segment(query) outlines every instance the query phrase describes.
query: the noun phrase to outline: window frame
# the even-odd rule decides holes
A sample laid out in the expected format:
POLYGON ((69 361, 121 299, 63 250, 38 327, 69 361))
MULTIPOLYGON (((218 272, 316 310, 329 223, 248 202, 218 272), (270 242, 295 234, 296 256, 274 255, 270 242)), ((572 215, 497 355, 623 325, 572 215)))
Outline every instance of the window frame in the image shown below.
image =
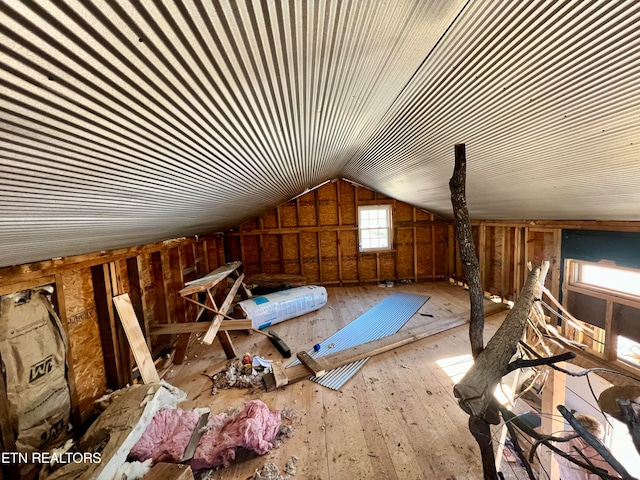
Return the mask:
POLYGON ((359 253, 369 253, 393 251, 394 247, 393 224, 393 205, 390 203, 385 203, 383 204, 368 204, 358 205, 357 210, 358 242, 358 249, 359 253), (370 211, 372 210, 385 210, 387 213, 387 225, 382 227, 376 227, 366 228, 362 226, 361 211, 370 211), (372 230, 378 230, 382 229, 387 231, 387 241, 388 245, 385 247, 363 247, 363 231, 372 230))
MULTIPOLYGON (((582 269, 584 265, 607 268, 624 271, 640 272, 639 269, 628 268, 619 266, 609 261, 593 262, 575 259, 565 259, 565 276, 563 290, 563 303, 566 307, 569 301, 568 296, 572 294, 584 295, 606 302, 605 316, 602 328, 587 322, 579 322, 596 337, 597 343, 586 349, 610 361, 619 361, 636 369, 640 368, 640 362, 623 358, 618 349, 619 327, 617 322, 621 320, 613 312, 616 305, 640 309, 640 296, 588 283, 583 282, 582 269)), ((583 341, 581 333, 576 340, 583 341)), ((640 343, 635 339, 628 339, 633 342, 640 343)), ((564 326, 563 330, 565 334, 568 327, 564 326)))

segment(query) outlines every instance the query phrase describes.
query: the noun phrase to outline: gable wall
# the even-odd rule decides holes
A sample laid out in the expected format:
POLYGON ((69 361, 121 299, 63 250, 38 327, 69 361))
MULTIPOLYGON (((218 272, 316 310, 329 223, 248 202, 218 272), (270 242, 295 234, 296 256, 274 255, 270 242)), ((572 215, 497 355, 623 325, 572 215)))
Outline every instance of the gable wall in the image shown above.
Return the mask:
POLYGON ((242 260, 245 274, 261 273, 303 275, 308 283, 328 285, 374 284, 385 280, 421 282, 447 279, 453 266, 448 247, 452 238, 452 224, 422 210, 343 180, 335 180, 284 204, 226 234, 226 251, 228 260, 242 260), (357 206, 372 204, 391 204, 393 209, 393 233, 394 247, 391 251, 366 253, 358 252, 357 206))

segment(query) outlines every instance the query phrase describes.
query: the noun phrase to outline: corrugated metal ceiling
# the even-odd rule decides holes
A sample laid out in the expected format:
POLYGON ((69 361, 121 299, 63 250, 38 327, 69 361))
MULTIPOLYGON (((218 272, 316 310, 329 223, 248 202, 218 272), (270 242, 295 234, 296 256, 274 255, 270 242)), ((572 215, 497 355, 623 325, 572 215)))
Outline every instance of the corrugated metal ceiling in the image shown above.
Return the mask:
POLYGON ((590 219, 640 219, 639 158, 640 3, 633 1, 446 1, 442 0, 264 1, 0 1, 0 266, 145 243, 232 227, 328 179, 343 176, 404 201, 444 215, 450 212, 448 182, 453 164, 453 143, 466 142, 469 161, 468 198, 473 218, 590 219))

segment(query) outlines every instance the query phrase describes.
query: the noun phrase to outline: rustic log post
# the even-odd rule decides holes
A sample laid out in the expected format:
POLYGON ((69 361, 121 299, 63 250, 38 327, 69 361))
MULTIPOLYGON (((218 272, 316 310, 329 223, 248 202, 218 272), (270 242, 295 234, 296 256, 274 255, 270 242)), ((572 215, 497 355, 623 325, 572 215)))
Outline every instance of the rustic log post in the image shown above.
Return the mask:
POLYGON ((465 144, 455 144, 455 162, 454 171, 449 183, 455 223, 456 240, 460 250, 460 257, 469 291, 470 299, 470 318, 469 333, 472 355, 475 359, 483 349, 484 312, 483 307, 483 288, 481 284, 479 263, 475 248, 469 215, 466 202, 466 161, 465 144))
MULTIPOLYGON (((470 312, 469 335, 472 355, 475 360, 483 350, 484 310, 483 306, 484 298, 481 282, 479 263, 476 253, 466 200, 465 186, 466 182, 466 156, 464 144, 455 144, 455 162, 454 171, 449 183, 455 223, 456 238, 460 251, 460 257, 469 291, 470 299, 470 312)), ((498 476, 495 464, 495 458, 492 443, 489 418, 493 416, 492 423, 497 423, 497 408, 485 409, 480 416, 471 415, 469 419, 469 429, 479 445, 483 466, 484 480, 496 480, 498 476)))

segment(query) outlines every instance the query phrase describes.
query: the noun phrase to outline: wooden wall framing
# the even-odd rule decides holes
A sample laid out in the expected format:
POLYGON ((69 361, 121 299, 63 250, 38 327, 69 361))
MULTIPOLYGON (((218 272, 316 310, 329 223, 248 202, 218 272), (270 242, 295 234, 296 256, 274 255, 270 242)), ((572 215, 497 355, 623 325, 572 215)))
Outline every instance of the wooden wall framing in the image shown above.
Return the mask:
MULTIPOLYGON (((343 180, 335 180, 269 211, 225 234, 183 238, 141 246, 86 254, 0 268, 0 296, 43 285, 54 285, 53 301, 70 338, 69 379, 76 423, 85 420, 92 412, 91 403, 108 388, 117 388, 132 379, 132 358, 113 311, 111 297, 128 292, 144 333, 152 323, 177 323, 193 320, 193 307, 185 304, 178 292, 186 280, 197 278, 230 260, 242 260, 245 274, 265 272, 304 275, 309 283, 332 285, 373 284, 385 280, 418 282, 449 279, 464 282, 454 238, 453 224, 420 209, 343 180), (394 217, 394 247, 390 252, 358 253, 357 205, 391 203, 394 217)), ((640 222, 474 221, 473 225, 485 292, 514 301, 526 278, 528 260, 538 264, 545 259, 552 263, 546 286, 559 297, 562 229, 604 230, 640 232, 640 222)), ((149 346, 156 357, 165 345, 178 346, 179 338, 174 335, 146 336, 149 346)))
MULTIPOLYGON (((496 295, 506 300, 515 301, 524 284, 528 272, 527 263, 531 262, 535 265, 540 265, 543 260, 547 260, 551 263, 549 272, 546 278, 546 286, 557 297, 560 289, 561 235, 563 226, 539 226, 535 222, 521 223, 474 221, 472 225, 479 261, 483 288, 488 295, 496 295)), ((465 282, 463 271, 456 244, 451 279, 461 283, 465 282)))
MULTIPOLYGON (((43 285, 52 285, 54 289, 53 303, 69 336, 68 374, 75 424, 83 423, 92 413, 92 402, 103 394, 107 388, 119 388, 133 381, 133 359, 120 324, 114 312, 112 300, 113 296, 128 293, 141 324, 142 331, 146 334, 151 323, 176 323, 194 320, 193 313, 178 293, 185 281, 206 274, 225 262, 223 239, 219 234, 173 240, 140 246, 67 257, 0 269, 0 296, 43 285)), ((146 336, 149 347, 156 354, 166 346, 176 345, 180 337, 168 335, 146 336)))
POLYGON ((329 286, 379 283, 383 281, 410 281, 414 282, 444 280, 450 277, 448 247, 452 239, 448 235, 448 227, 453 224, 420 209, 344 180, 335 180, 244 223, 237 229, 226 233, 225 249, 229 260, 242 260, 245 274, 262 273, 303 275, 309 283, 329 286), (357 206, 374 204, 391 204, 393 209, 393 249, 389 251, 364 253, 359 252, 358 243, 357 206))

